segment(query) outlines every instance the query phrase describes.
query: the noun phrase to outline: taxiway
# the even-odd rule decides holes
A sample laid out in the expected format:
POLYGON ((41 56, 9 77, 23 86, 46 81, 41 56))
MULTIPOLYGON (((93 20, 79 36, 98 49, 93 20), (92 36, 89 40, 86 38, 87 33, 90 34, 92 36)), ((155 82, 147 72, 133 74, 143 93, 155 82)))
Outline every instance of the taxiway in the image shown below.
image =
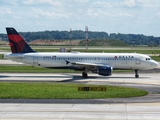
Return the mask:
POLYGON ((149 93, 148 95, 143 97, 127 98, 103 99, 44 99, 0 99, 0 119, 57 119, 61 120, 76 119, 108 119, 113 120, 111 119, 118 120, 143 120, 141 119, 148 120, 152 119, 155 120, 159 120, 160 118, 160 74, 150 73, 140 73, 140 78, 134 78, 134 74, 114 74, 110 77, 105 77, 99 76, 95 74, 89 74, 90 77, 87 79, 82 79, 81 74, 40 74, 36 73, 32 74, 24 73, 0 73, 0 82, 52 82, 54 85, 54 82, 62 83, 68 83, 68 82, 77 84, 101 84, 105 85, 105 84, 122 86, 126 86, 138 88, 143 89, 148 91, 149 93))

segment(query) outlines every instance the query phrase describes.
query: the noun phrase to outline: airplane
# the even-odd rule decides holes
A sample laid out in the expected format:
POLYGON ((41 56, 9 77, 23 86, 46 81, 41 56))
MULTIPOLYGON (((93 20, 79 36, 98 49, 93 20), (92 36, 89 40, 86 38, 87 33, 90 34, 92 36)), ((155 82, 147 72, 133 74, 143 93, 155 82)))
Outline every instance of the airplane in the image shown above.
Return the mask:
POLYGON ((57 69, 71 69, 76 70, 83 71, 82 74, 83 78, 87 78, 88 76, 88 72, 90 71, 94 73, 96 73, 103 76, 111 76, 113 70, 135 70, 135 78, 139 78, 138 70, 146 70, 155 68, 159 65, 158 64, 157 62, 153 60, 147 55, 135 53, 91 53, 71 52, 64 52, 66 53, 58 52, 37 52, 32 49, 27 43, 25 40, 14 28, 10 27, 6 27, 6 29, 12 53, 8 53, 4 55, 4 58, 23 63, 46 68, 57 69))

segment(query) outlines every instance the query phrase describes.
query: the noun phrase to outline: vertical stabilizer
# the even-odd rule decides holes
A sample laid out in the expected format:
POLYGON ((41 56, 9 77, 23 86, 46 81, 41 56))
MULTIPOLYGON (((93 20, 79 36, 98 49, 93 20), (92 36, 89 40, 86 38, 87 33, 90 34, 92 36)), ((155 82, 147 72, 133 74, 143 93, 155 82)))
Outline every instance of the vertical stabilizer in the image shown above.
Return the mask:
POLYGON ((9 42, 11 49, 12 53, 25 53, 36 52, 31 49, 31 48, 19 33, 13 28, 7 27, 6 29, 9 41, 9 42))

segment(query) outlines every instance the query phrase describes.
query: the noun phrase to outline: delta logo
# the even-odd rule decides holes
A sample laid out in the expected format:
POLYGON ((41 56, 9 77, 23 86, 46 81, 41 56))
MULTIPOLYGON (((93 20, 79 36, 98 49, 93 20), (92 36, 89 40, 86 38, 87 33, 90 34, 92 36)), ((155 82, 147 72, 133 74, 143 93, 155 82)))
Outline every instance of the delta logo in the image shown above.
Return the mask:
POLYGON ((115 59, 120 58, 128 58, 129 59, 134 58, 134 56, 114 56, 115 59))

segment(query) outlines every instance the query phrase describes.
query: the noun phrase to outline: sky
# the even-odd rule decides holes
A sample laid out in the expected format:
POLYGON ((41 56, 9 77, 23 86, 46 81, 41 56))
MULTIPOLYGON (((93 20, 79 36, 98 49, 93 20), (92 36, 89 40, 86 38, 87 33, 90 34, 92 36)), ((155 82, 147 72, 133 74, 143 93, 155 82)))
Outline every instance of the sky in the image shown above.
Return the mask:
POLYGON ((160 0, 0 0, 0 33, 6 33, 5 27, 14 27, 17 31, 22 32, 34 31, 57 30, 62 31, 66 30, 69 31, 70 29, 75 30, 85 30, 85 26, 88 26, 88 31, 97 31, 111 33, 134 34, 142 34, 150 36, 160 37, 160 0))

